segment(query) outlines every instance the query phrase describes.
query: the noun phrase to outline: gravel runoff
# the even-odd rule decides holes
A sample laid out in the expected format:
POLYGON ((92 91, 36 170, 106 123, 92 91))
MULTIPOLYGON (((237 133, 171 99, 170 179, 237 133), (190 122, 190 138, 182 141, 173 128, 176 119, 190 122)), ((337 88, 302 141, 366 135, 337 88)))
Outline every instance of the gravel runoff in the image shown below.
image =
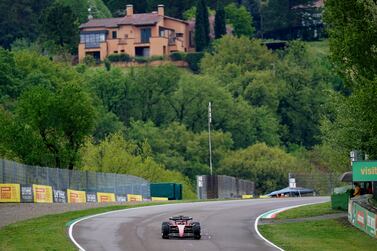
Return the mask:
POLYGON ((62 213, 72 211, 83 210, 93 208, 103 207, 117 205, 121 205, 134 204, 137 202, 126 203, 128 202, 115 202, 111 203, 79 203, 75 204, 63 203, 6 203, 0 203, 0 228, 10 224, 25 220, 42 216, 46 215, 62 213))

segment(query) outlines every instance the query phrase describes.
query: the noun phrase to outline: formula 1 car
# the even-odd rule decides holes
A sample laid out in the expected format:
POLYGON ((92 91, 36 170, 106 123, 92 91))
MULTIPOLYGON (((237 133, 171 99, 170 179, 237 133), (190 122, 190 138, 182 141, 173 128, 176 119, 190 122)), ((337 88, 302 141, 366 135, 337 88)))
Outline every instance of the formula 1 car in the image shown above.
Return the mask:
POLYGON ((195 239, 200 239, 201 237, 201 230, 200 223, 198 222, 194 222, 192 221, 192 217, 182 216, 174 216, 176 217, 171 217, 169 218, 170 222, 162 222, 162 238, 164 239, 168 239, 171 237, 177 237, 181 238, 188 237, 192 237, 195 239))

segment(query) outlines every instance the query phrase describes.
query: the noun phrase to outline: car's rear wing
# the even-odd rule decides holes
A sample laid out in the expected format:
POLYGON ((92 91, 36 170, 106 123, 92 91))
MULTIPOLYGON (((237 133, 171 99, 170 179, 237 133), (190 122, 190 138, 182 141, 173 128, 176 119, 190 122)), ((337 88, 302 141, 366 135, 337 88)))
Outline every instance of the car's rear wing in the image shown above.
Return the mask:
POLYGON ((182 216, 172 216, 174 217, 170 217, 169 220, 174 220, 172 221, 181 220, 192 220, 193 218, 192 217, 182 216))

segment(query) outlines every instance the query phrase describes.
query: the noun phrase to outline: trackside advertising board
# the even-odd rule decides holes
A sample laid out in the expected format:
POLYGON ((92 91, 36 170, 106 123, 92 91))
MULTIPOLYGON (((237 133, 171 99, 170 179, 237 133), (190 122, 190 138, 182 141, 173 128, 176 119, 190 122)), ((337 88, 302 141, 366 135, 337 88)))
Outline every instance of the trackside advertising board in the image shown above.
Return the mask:
POLYGON ((143 201, 142 196, 140 195, 128 194, 127 197, 127 201, 131 202, 134 201, 143 201))
POLYGON ((115 194, 113 193, 102 193, 98 192, 97 195, 97 201, 100 202, 114 202, 116 201, 115 196, 115 194))
POLYGON ((20 202, 20 185, 18 184, 0 184, 0 202, 20 202))
POLYGON ((253 195, 242 195, 242 199, 252 199, 253 197, 253 195))
POLYGON ((356 161, 358 162, 353 162, 352 164, 353 172, 352 170, 353 181, 357 181, 361 182, 366 181, 377 181, 377 161, 356 161))
POLYGON ((151 197, 151 200, 154 201, 168 201, 168 198, 164 197, 151 197))
POLYGON ((52 188, 51 186, 37 185, 33 184, 33 190, 34 202, 39 203, 53 203, 53 193, 52 188))
POLYGON ((377 238, 376 232, 377 224, 376 226, 377 220, 377 215, 374 213, 364 208, 358 204, 351 200, 349 203, 348 216, 348 220, 356 227, 365 232, 369 235, 375 238, 377 238))
POLYGON ((86 192, 84 191, 80 191, 68 189, 67 190, 68 203, 86 203, 86 192))

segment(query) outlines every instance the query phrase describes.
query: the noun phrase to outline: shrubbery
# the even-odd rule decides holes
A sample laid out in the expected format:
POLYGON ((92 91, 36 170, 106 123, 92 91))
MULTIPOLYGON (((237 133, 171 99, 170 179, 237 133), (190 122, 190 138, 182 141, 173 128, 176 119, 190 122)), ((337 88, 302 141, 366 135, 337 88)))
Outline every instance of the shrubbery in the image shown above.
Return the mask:
POLYGON ((133 59, 128 54, 124 53, 119 53, 121 54, 111 54, 107 57, 110 62, 129 62, 133 59))
POLYGON ((170 59, 173 61, 181 61, 186 59, 186 57, 187 53, 179 52, 174 52, 170 54, 170 59))
POLYGON ((149 62, 149 58, 147 57, 141 56, 137 56, 135 57, 134 58, 135 62, 140 63, 145 63, 149 62))
POLYGON ((194 52, 192 53, 188 53, 186 56, 185 60, 188 64, 190 69, 194 72, 196 73, 199 72, 199 64, 201 60, 204 56, 204 53, 202 52, 194 52))

